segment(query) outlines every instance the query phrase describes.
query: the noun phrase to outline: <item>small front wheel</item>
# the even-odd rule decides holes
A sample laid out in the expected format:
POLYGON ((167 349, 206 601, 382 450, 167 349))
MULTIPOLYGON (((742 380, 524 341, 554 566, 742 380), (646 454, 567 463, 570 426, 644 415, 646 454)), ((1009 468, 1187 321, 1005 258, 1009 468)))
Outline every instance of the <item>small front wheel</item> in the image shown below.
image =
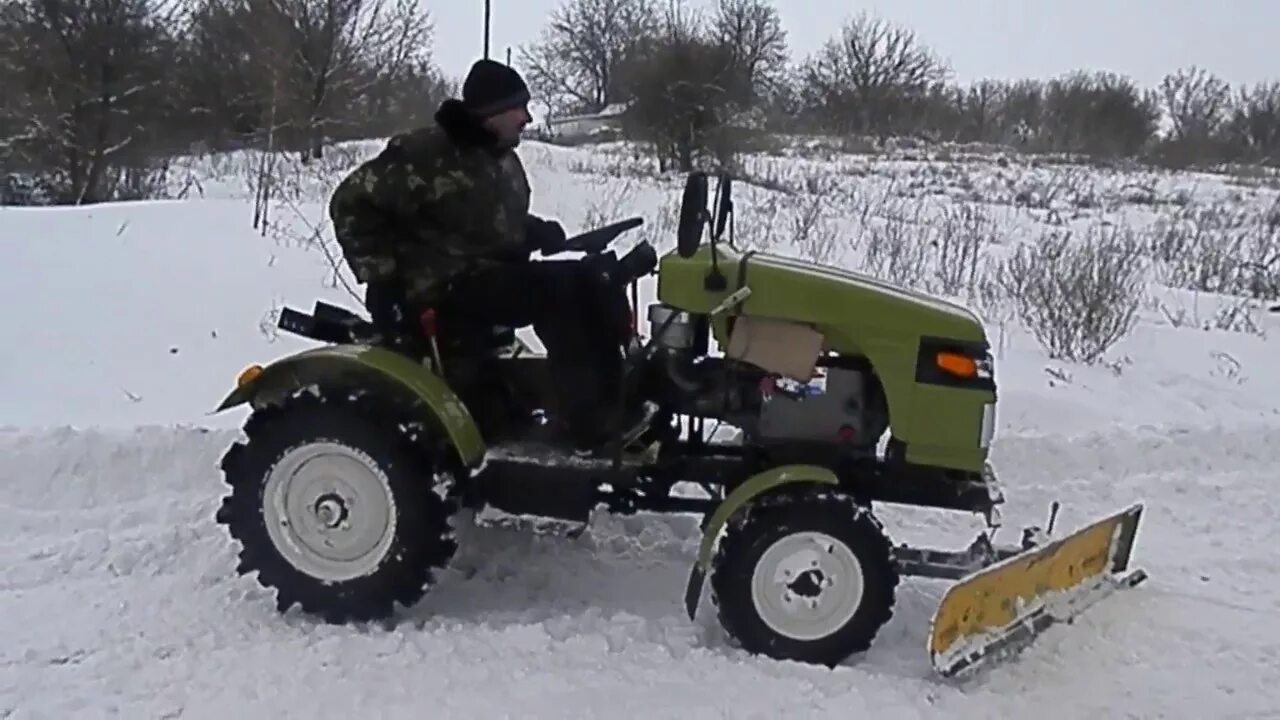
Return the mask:
POLYGON ((747 650, 775 658, 835 666, 854 653, 864 651, 891 616, 898 576, 887 537, 869 509, 841 492, 823 489, 768 497, 748 508, 729 525, 713 563, 711 584, 722 627, 747 650))

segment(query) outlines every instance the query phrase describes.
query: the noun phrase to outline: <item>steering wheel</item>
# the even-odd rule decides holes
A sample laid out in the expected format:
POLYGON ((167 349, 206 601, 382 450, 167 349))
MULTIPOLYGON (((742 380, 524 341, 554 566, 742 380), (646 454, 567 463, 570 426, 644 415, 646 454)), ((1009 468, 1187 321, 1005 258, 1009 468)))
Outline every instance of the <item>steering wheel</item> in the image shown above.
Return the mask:
POLYGON ((585 232, 567 239, 564 250, 582 252, 589 254, 597 254, 601 252, 620 235, 643 224, 644 220, 640 217, 635 217, 585 232))

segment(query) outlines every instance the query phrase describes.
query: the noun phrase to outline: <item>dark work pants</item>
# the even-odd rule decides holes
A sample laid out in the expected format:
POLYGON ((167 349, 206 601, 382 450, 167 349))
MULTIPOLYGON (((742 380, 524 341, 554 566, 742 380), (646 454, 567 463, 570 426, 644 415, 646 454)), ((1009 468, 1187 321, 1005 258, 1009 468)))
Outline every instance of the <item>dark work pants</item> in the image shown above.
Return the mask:
POLYGON ((489 270, 455 281, 441 311, 441 333, 446 336, 454 326, 487 326, 532 327, 547 350, 549 374, 558 403, 554 410, 579 446, 592 446, 607 438, 619 418, 615 414, 622 377, 621 355, 628 331, 627 301, 624 289, 593 280, 587 265, 578 261, 541 261, 520 263, 489 270))

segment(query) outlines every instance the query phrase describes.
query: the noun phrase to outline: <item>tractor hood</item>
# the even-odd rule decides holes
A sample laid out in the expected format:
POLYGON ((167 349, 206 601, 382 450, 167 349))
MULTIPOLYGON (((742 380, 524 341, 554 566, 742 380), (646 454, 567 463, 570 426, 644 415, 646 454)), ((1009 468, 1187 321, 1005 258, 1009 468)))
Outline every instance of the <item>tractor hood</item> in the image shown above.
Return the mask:
POLYGON ((664 257, 659 270, 659 298, 662 302, 694 312, 707 312, 743 283, 752 290, 742 309, 747 314, 794 320, 819 326, 837 345, 854 346, 855 339, 916 345, 922 337, 985 343, 985 334, 978 316, 962 306, 866 275, 792 258, 765 253, 738 255, 717 247, 718 267, 729 287, 719 293, 705 290, 704 281, 711 268, 711 250, 705 246, 689 259, 673 254, 664 257))

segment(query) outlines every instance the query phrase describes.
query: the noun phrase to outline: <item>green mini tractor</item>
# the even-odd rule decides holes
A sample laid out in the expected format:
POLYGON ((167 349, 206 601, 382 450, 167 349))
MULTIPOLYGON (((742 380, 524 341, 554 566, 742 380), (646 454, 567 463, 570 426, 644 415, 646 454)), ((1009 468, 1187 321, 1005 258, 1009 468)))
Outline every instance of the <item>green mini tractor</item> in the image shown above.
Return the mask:
MULTIPOLYGON (((991 542, 1003 497, 988 459, 995 423, 997 393, 992 355, 981 322, 961 306, 852 272, 764 253, 737 251, 732 237, 732 180, 721 176, 712 198, 709 175, 694 172, 684 187, 676 247, 662 258, 643 242, 627 258, 650 256, 657 276, 656 302, 630 316, 648 318, 647 334, 636 330, 624 359, 626 381, 617 402, 642 401, 645 419, 597 455, 585 456, 541 437, 553 395, 544 357, 521 342, 511 328, 489 328, 464 340, 444 334, 428 312, 416 336, 389 336, 354 312, 319 302, 310 314, 286 308, 279 327, 316 341, 318 346, 245 370, 217 411, 249 405, 244 433, 220 462, 229 491, 216 515, 240 546, 238 571, 275 590, 281 612, 295 605, 333 624, 387 619, 428 592, 458 547, 451 519, 458 512, 485 509, 585 524, 593 511, 695 514, 704 534, 683 598, 691 620, 708 585, 722 627, 743 649, 769 657, 832 665, 868 648, 891 614, 900 576, 953 580, 934 616, 928 650, 937 672, 949 676, 1030 641, 1045 627, 1146 576, 1128 566, 1142 506, 1134 505, 1063 537, 1033 526, 1007 547, 991 542), (876 505, 891 503, 981 514, 989 529, 952 550, 895 545, 876 515, 876 505)), ((572 238, 584 262, 615 259, 610 243, 641 220, 632 219, 572 238)))

